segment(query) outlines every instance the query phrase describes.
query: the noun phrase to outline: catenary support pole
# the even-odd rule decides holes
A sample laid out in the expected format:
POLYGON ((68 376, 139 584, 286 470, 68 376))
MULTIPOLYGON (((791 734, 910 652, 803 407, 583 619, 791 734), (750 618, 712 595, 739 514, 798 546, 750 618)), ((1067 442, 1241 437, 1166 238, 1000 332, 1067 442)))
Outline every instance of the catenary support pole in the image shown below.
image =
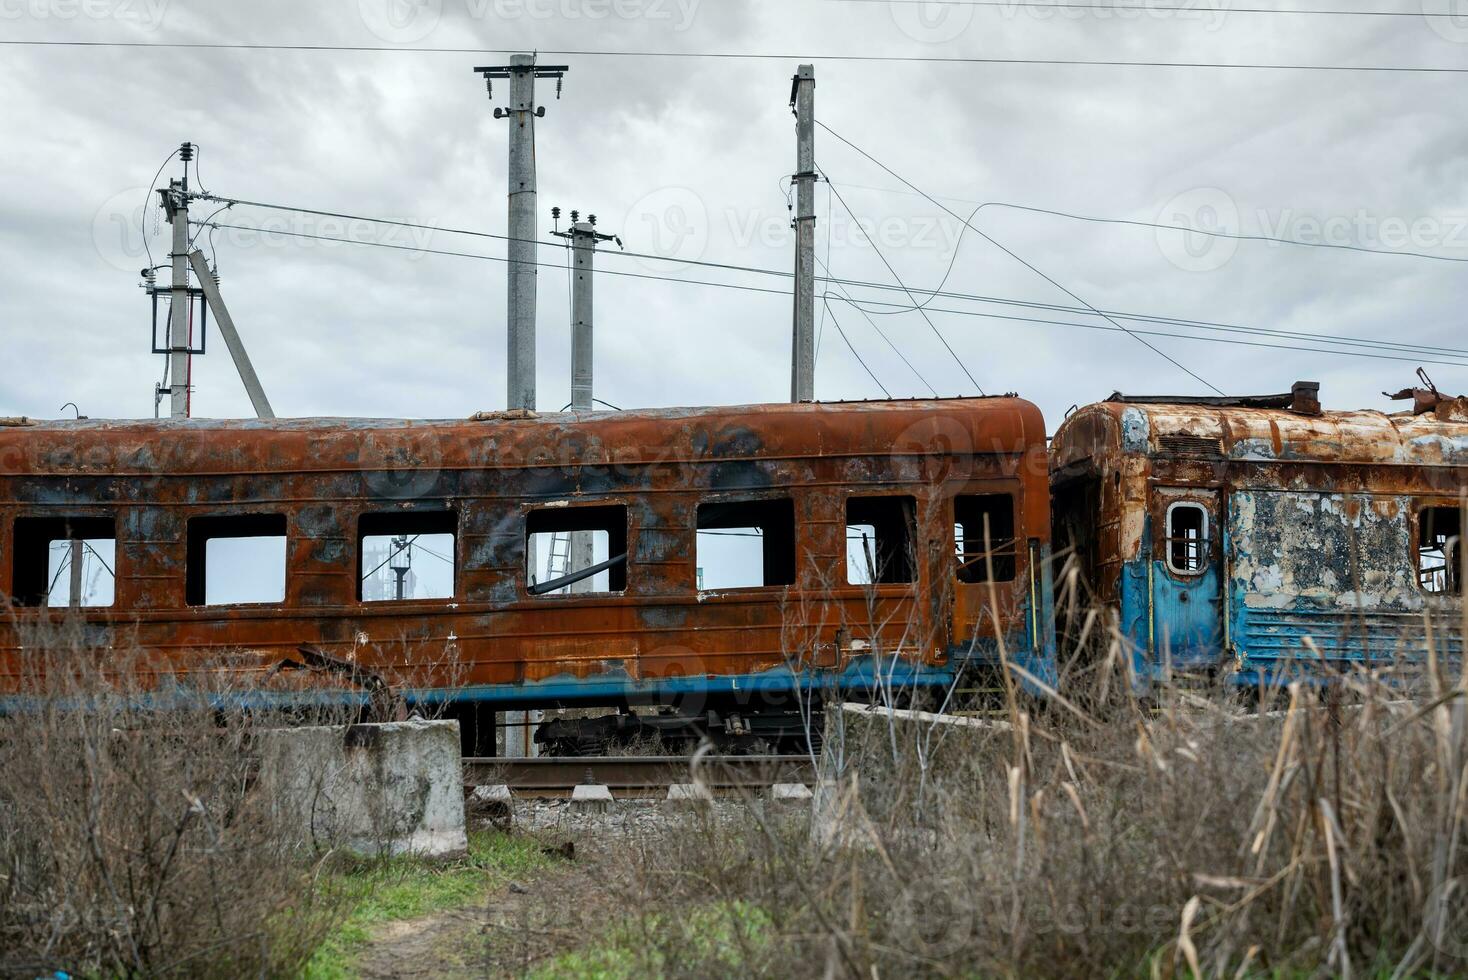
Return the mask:
POLYGON ((183 181, 170 181, 168 188, 159 191, 172 232, 170 257, 171 261, 170 311, 168 337, 170 418, 187 418, 190 410, 189 392, 191 368, 189 321, 191 301, 188 283, 188 262, 189 200, 186 169, 183 181))
POLYGON ((198 279, 207 304, 214 312, 219 331, 226 344, 258 418, 273 419, 275 415, 246 351, 232 318, 224 302, 213 273, 209 268, 201 252, 195 249, 188 254, 189 263, 198 279))
POLYGON ((815 239, 814 184, 816 178, 814 152, 814 71, 812 65, 801 65, 792 81, 791 102, 796 115, 797 170, 793 177, 796 190, 796 210, 794 225, 796 233, 791 402, 814 401, 814 245, 815 239))
MULTIPOLYGON (((507 410, 536 410, 536 164, 534 134, 535 121, 546 111, 534 101, 536 78, 555 78, 558 98, 566 66, 537 66, 534 54, 513 55, 508 66, 475 67, 474 71, 484 77, 490 98, 494 79, 508 79, 510 87, 509 109, 494 108, 494 117, 508 119, 510 129, 508 142, 507 309, 507 410)), ((538 712, 505 712, 505 756, 530 757, 537 754, 531 724, 538 712)), ((538 568, 533 540, 527 543, 527 567, 538 568)))

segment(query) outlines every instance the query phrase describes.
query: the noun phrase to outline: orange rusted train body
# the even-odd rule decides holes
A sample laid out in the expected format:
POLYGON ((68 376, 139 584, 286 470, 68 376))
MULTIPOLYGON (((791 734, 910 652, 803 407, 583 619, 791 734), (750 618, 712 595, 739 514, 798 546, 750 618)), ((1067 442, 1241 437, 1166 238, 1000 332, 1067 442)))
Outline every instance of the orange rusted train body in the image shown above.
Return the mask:
POLYGON ((15 608, 0 630, 0 683, 16 684, 26 624, 59 615, 47 597, 58 541, 111 542, 115 586, 110 606, 82 609, 91 646, 133 645, 185 668, 214 654, 243 653, 263 671, 305 643, 378 672, 413 698, 478 701, 507 706, 635 703, 669 696, 749 698, 806 687, 847 687, 881 679, 947 685, 964 665, 993 659, 1000 633, 1015 660, 1043 678, 1054 664, 1045 563, 1050 535, 1044 426, 1038 409, 1016 397, 516 416, 501 412, 458 422, 319 419, 268 421, 66 421, 0 426, 0 588, 15 608), (442 598, 364 601, 362 544, 367 534, 452 534, 453 589, 442 598), (284 538, 284 587, 280 601, 211 604, 205 566, 211 540, 260 535, 284 538), (610 563, 590 592, 569 586, 541 595, 527 555, 531 535, 601 534, 610 563), (763 548, 763 581, 751 587, 701 591, 696 560, 699 528, 754 527, 763 548), (852 527, 870 528, 875 581, 852 583, 847 571, 852 527))
POLYGON ((1115 610, 1140 685, 1181 673, 1206 673, 1246 687, 1301 673, 1321 677, 1356 667, 1418 666, 1432 653, 1444 659, 1462 655, 1461 507, 1468 488, 1468 401, 1417 389, 1394 397, 1416 397, 1413 412, 1322 411, 1316 384, 1301 382, 1289 394, 1238 398, 1114 397, 1079 409, 1061 425, 1052 442, 1052 489, 1058 550, 1076 554, 1080 575, 1101 602, 1115 610))

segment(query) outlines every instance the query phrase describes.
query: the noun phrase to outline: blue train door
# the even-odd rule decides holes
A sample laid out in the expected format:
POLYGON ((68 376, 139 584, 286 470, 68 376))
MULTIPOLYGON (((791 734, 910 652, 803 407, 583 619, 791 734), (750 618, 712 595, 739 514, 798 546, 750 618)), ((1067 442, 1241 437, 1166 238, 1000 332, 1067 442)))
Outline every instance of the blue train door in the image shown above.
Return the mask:
POLYGON ((1161 531, 1151 573, 1151 643, 1153 664, 1160 666, 1169 661, 1174 669, 1186 671, 1214 667, 1222 662, 1224 620, 1222 574, 1222 524, 1219 519, 1220 493, 1210 489, 1156 488, 1161 531))

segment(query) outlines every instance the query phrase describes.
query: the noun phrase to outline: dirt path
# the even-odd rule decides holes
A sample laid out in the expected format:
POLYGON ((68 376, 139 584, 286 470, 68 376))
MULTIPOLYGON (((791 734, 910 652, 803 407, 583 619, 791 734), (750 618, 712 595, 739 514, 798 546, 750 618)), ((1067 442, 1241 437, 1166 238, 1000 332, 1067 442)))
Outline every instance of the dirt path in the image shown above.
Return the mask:
POLYGON ((367 980, 394 980, 398 978, 471 978, 519 976, 543 960, 586 941, 589 924, 602 895, 596 858, 582 859, 579 853, 577 861, 554 866, 531 878, 495 889, 485 900, 468 906, 407 920, 381 924, 355 958, 359 976, 367 980))

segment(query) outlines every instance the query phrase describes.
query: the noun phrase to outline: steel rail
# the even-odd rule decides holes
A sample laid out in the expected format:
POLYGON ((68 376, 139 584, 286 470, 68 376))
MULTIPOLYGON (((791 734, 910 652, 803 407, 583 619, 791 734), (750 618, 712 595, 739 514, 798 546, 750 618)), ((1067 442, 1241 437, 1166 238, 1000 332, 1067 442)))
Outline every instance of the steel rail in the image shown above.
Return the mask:
MULTIPOLYGON (((465 787, 502 784, 521 796, 550 796, 569 795, 577 785, 592 783, 608 786, 614 794, 637 795, 695 781, 688 756, 629 756, 621 757, 545 757, 526 759, 487 757, 465 757, 462 761, 465 787)), ((706 756, 699 764, 698 779, 715 792, 761 789, 780 782, 811 782, 815 769, 808 755, 774 755, 706 756)))

